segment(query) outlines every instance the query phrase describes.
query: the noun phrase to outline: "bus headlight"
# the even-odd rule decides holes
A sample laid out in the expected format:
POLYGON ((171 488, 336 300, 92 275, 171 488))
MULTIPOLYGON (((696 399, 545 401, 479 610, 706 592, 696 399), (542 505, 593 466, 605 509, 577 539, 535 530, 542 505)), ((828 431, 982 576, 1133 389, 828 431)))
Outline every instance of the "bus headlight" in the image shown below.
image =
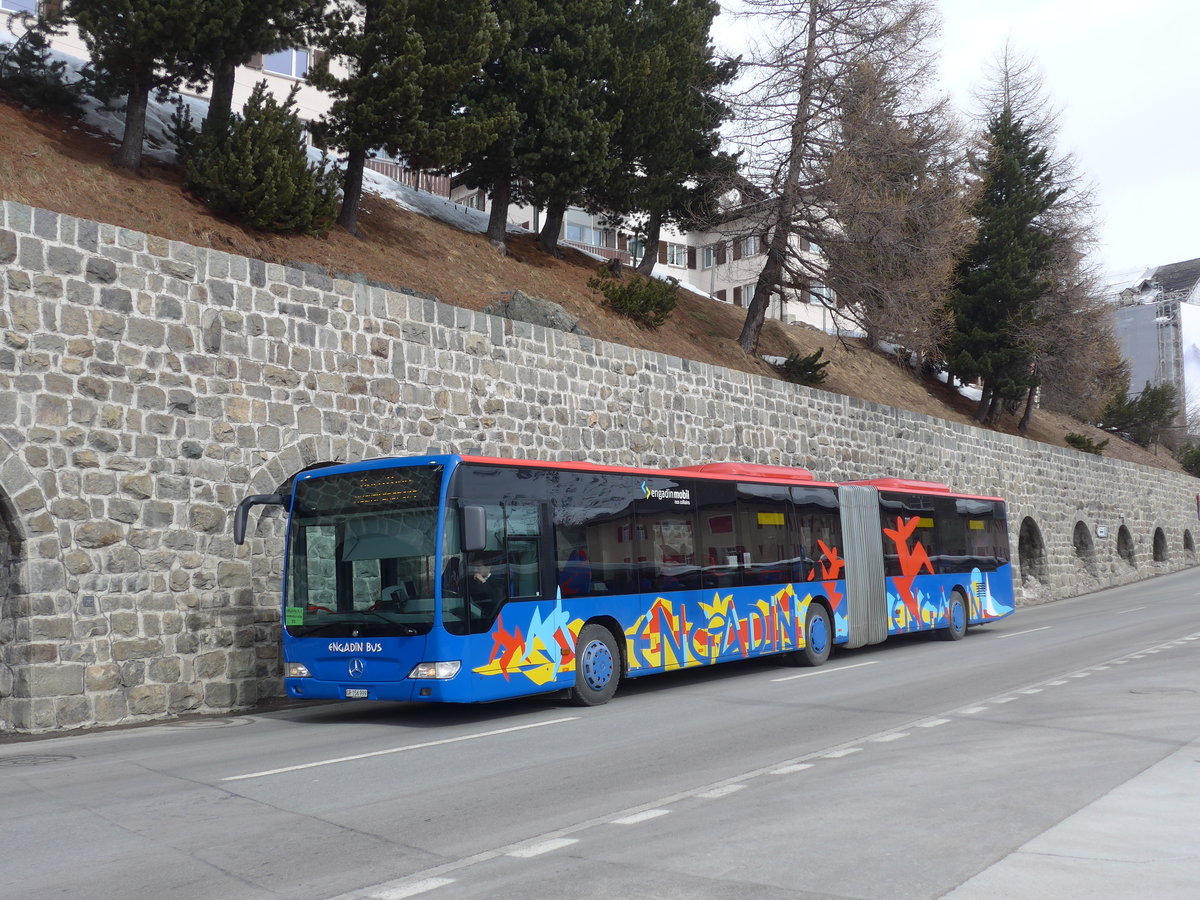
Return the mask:
POLYGON ((425 679, 446 680, 454 678, 459 672, 461 667, 461 661, 445 661, 441 662, 423 662, 416 665, 407 677, 414 679, 425 679))
POLYGON ((312 676, 306 666, 300 663, 292 662, 286 663, 286 677, 293 678, 307 678, 312 676))

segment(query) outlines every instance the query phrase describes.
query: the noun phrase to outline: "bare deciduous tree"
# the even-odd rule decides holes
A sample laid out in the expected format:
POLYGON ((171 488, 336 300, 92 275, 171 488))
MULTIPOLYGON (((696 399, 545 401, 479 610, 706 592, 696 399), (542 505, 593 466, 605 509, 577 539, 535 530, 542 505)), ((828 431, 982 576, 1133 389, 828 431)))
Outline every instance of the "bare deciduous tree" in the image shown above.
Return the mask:
MULTIPOLYGON (((740 141, 747 151, 744 172, 764 193, 759 205, 748 209, 752 230, 767 236, 767 257, 753 294, 739 341, 746 353, 754 353, 771 296, 829 278, 830 264, 824 255, 808 252, 813 243, 824 249, 842 240, 845 245, 861 244, 860 236, 847 237, 843 221, 852 205, 850 195, 859 192, 867 176, 861 169, 851 177, 844 157, 839 157, 847 96, 844 84, 857 72, 868 72, 888 87, 897 109, 909 114, 919 111, 932 64, 927 44, 937 29, 929 0, 746 0, 747 13, 758 21, 757 32, 767 36, 765 47, 755 47, 745 68, 751 73, 755 83, 744 91, 736 115, 742 126, 740 141)), ((887 265, 875 267, 870 276, 885 280, 891 273, 887 265)), ((876 283, 889 298, 899 296, 892 283, 876 283)), ((866 297, 866 285, 855 286, 866 297)), ((873 237, 885 241, 881 229, 873 237)))

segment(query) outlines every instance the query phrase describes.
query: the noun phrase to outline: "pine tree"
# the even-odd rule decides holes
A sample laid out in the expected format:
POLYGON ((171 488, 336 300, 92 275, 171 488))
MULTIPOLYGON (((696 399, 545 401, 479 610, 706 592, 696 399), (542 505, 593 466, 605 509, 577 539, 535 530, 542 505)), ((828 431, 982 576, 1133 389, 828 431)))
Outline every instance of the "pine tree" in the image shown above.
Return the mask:
POLYGON ((66 15, 74 20, 87 47, 93 64, 102 72, 113 91, 127 95, 122 142, 114 157, 115 165, 136 172, 140 165, 149 95, 153 89, 176 87, 184 78, 196 75, 195 55, 197 34, 220 0, 67 0, 66 15))
POLYGON ((265 81, 258 83, 240 115, 232 114, 225 130, 207 130, 197 134, 187 119, 176 123, 180 138, 180 157, 184 162, 187 186, 217 212, 261 230, 283 233, 325 234, 331 226, 337 205, 339 175, 323 158, 315 163, 309 160, 303 125, 294 111, 295 86, 286 101, 281 104, 268 93, 265 81))
POLYGON ((608 177, 588 191, 589 202, 616 217, 639 212, 646 251, 638 270, 648 276, 657 260, 656 250, 663 225, 673 223, 704 228, 717 216, 716 200, 728 187, 736 170, 736 158, 720 151, 720 125, 732 115, 728 105, 719 98, 718 91, 736 75, 737 61, 718 61, 710 41, 711 26, 719 7, 713 0, 625 0, 620 29, 616 30, 612 83, 609 95, 621 117, 610 150, 620 163, 608 177))
POLYGON ((1044 217, 1064 190, 1055 185, 1046 147, 1039 143, 1032 132, 1007 105, 989 123, 986 134, 986 155, 979 169, 979 191, 972 210, 978 229, 976 239, 959 265, 951 305, 957 322, 947 350, 949 374, 965 382, 982 380, 983 390, 975 418, 994 425, 1005 403, 1018 403, 1036 380, 1030 351, 1022 336, 1038 322, 1039 301, 1051 286, 1045 275, 1053 259, 1055 236, 1045 225, 1044 217))
POLYGON ((224 130, 231 114, 236 70, 239 65, 245 65, 258 53, 269 53, 300 46, 307 30, 317 27, 321 20, 325 5, 324 0, 226 0, 215 4, 201 26, 196 39, 196 62, 212 83, 209 110, 203 126, 208 130, 224 130))
POLYGON ((381 149, 419 168, 455 167, 465 154, 491 140, 497 127, 487 110, 471 105, 463 92, 467 84, 476 79, 497 35, 497 23, 485 0, 339 0, 327 14, 328 24, 321 41, 330 56, 310 71, 309 82, 333 96, 332 106, 313 129, 315 138, 346 153, 346 169, 339 225, 356 232, 366 159, 381 149), (328 62, 339 59, 349 71, 345 76, 334 74, 328 62))
MULTIPOLYGON (((570 199, 607 169, 605 157, 615 124, 597 100, 607 88, 605 70, 610 64, 613 0, 492 0, 503 37, 484 66, 482 78, 471 88, 471 103, 502 123, 491 142, 468 158, 460 177, 467 186, 487 189, 492 201, 487 237, 500 252, 506 252, 507 213, 511 202, 528 202, 548 207, 559 223, 570 199)), ((556 238, 556 227, 542 229, 548 240, 556 238)))

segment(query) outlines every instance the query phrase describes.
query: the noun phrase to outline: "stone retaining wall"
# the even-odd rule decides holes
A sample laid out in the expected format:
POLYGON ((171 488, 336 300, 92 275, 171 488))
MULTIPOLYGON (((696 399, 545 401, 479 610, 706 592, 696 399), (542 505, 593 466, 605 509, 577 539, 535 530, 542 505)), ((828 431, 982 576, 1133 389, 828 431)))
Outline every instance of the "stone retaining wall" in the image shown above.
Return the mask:
POLYGON ((246 547, 233 546, 231 511, 246 492, 272 493, 307 465, 396 454, 457 451, 658 467, 727 460, 804 466, 825 480, 903 475, 1008 497, 1014 553, 1021 549, 1022 603, 1048 601, 1195 565, 1196 479, 1026 441, 782 382, 487 316, 413 295, 248 259, 8 202, 0 211, 0 730, 41 731, 243 707, 280 692, 278 601, 282 523, 276 511, 257 518, 246 547))

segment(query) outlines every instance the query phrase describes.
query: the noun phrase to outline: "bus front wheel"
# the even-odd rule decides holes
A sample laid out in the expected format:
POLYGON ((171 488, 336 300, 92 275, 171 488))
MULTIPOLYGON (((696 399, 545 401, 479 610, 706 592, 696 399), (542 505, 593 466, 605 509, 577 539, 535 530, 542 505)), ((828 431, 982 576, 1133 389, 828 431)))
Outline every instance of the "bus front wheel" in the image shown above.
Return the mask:
POLYGON ((570 692, 570 701, 579 706, 596 706, 608 702, 615 693, 621 674, 621 658, 615 639, 608 629, 596 624, 587 624, 581 629, 576 643, 575 664, 575 685, 570 692))

